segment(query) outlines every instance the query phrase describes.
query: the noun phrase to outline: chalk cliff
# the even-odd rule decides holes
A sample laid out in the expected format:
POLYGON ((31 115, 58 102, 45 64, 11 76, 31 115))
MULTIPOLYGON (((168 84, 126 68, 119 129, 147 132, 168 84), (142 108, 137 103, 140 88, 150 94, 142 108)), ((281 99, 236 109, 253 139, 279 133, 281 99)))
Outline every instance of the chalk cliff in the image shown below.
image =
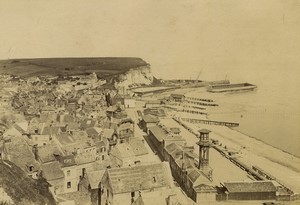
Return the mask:
POLYGON ((154 78, 151 72, 151 70, 150 65, 144 65, 146 66, 141 66, 134 68, 131 69, 124 73, 119 75, 115 83, 115 87, 117 88, 124 87, 126 88, 138 85, 148 85, 152 84, 154 78))

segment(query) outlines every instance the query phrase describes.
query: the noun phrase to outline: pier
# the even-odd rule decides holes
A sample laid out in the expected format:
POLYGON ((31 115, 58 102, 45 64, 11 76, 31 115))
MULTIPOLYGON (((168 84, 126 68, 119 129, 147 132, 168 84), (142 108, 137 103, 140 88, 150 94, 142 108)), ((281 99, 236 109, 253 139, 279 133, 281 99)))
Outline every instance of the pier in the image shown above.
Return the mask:
POLYGON ((204 120, 200 119, 186 118, 180 118, 184 121, 186 121, 192 123, 197 123, 211 125, 225 126, 230 127, 238 127, 239 125, 239 123, 229 122, 220 121, 204 120))

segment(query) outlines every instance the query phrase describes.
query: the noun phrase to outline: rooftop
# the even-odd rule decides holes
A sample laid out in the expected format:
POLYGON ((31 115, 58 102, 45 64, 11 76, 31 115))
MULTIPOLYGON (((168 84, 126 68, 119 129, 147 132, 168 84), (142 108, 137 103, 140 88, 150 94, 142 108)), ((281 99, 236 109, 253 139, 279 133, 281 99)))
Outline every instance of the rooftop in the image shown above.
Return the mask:
POLYGON ((48 181, 59 179, 60 179, 64 178, 64 174, 62 170, 61 169, 60 165, 58 161, 56 161, 52 162, 46 163, 41 166, 42 170, 42 174, 44 178, 48 181))
POLYGON ((108 169, 108 175, 112 189, 113 194, 126 193, 142 190, 148 190, 156 188, 167 187, 171 187, 173 183, 170 168, 167 162, 162 163, 154 164, 132 167, 120 168, 108 169))
POLYGON ((225 186, 228 191, 229 192, 233 193, 244 192, 276 192, 276 188, 272 182, 273 181, 252 181, 250 182, 228 182, 224 183, 224 188, 225 186))
POLYGON ((154 123, 159 122, 159 120, 156 116, 149 114, 145 114, 147 115, 143 115, 142 118, 146 123, 154 123))
POLYGON ((87 173, 87 177, 91 187, 91 189, 97 189, 99 186, 100 181, 101 181, 103 176, 106 171, 107 170, 97 170, 95 171, 88 171, 87 173))
POLYGON ((75 166, 76 164, 75 159, 73 155, 67 155, 69 156, 65 156, 61 157, 59 161, 61 165, 61 167, 66 167, 75 166))
POLYGON ((158 126, 154 126, 149 128, 150 131, 158 141, 162 142, 166 136, 166 134, 167 134, 165 130, 164 130, 158 126))

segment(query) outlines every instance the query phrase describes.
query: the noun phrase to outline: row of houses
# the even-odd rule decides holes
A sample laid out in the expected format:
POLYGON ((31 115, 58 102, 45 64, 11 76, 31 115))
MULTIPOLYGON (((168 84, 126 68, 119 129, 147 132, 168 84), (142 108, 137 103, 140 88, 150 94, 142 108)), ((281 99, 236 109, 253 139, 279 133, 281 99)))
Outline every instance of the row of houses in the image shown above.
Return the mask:
POLYGON ((176 181, 191 199, 196 202, 211 201, 215 201, 216 197, 217 189, 213 185, 210 179, 205 171, 198 168, 200 158, 194 153, 194 146, 186 146, 186 141, 180 134, 180 129, 176 127, 169 128, 164 126, 157 123, 157 125, 148 128, 149 138, 153 147, 162 160, 169 162, 171 170, 173 176, 176 181))

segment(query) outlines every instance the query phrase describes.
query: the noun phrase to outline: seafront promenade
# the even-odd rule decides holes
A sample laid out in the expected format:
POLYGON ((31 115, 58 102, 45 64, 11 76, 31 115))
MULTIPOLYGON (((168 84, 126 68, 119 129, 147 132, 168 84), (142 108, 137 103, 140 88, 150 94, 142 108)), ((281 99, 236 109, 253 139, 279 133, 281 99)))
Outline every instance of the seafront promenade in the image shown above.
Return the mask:
POLYGON ((300 159, 292 155, 262 142, 254 138, 248 136, 224 126, 220 126, 200 124, 194 124, 187 122, 183 122, 186 126, 195 131, 201 128, 207 129, 211 129, 211 139, 216 140, 229 150, 236 153, 239 160, 250 167, 257 166, 270 173, 275 177, 277 181, 281 183, 286 187, 290 189, 295 193, 300 193, 300 159))

